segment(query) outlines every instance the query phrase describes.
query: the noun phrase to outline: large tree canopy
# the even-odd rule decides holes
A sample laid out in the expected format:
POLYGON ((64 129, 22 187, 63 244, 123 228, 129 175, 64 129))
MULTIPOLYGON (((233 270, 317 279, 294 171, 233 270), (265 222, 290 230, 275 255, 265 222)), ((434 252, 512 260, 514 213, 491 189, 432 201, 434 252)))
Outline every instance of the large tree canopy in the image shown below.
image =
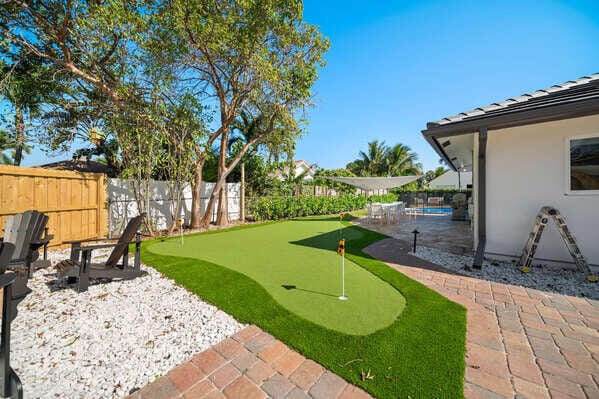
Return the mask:
MULTIPOLYGON (((223 2, 199 0, 175 0, 166 4, 155 20, 153 49, 156 57, 171 65, 181 80, 195 89, 195 93, 205 101, 214 104, 216 116, 213 130, 208 136, 205 147, 205 155, 201 155, 196 178, 200 178, 203 161, 215 143, 218 148, 218 177, 202 223, 207 223, 211 218, 212 204, 222 189, 227 177, 245 154, 257 143, 269 141, 273 143, 284 141, 272 138, 278 135, 298 135, 301 131, 297 116, 305 107, 311 105, 311 88, 318 76, 318 67, 324 64, 323 54, 328 49, 328 42, 315 27, 303 21, 303 6, 300 0, 281 1, 273 0, 250 0, 223 2), (229 157, 231 126, 243 110, 260 121, 254 135, 243 144, 233 157, 229 157)), ((217 223, 226 223, 226 201, 220 200, 217 223)))
MULTIPOLYGON (((213 0, 176 0, 166 1, 136 0, 114 1, 28 0, 6 0, 0 4, 0 31, 3 53, 19 51, 53 65, 57 75, 67 76, 74 90, 45 117, 53 126, 48 142, 55 149, 84 136, 97 147, 81 150, 87 154, 100 153, 107 148, 122 159, 123 170, 146 179, 159 167, 155 151, 185 149, 189 154, 172 158, 194 170, 193 185, 192 228, 211 221, 212 205, 221 193, 227 178, 247 152, 261 144, 276 158, 282 153, 293 149, 295 140, 302 132, 304 109, 311 105, 311 90, 329 44, 316 27, 303 21, 303 5, 301 0, 241 0, 224 2, 213 0), (199 219, 199 189, 204 165, 215 152, 217 167, 216 184, 203 219, 199 219), (257 122, 253 135, 238 143, 234 151, 230 150, 231 126, 243 112, 257 122), (182 125, 199 129, 185 136, 185 146, 180 146, 179 130, 170 127, 182 125), (201 116, 182 111, 179 104, 200 104, 201 116), (139 161, 141 145, 149 149, 139 161), (142 135, 157 135, 156 141, 142 135), (117 147, 106 147, 105 143, 116 143, 117 147)), ((217 221, 226 223, 226 204, 220 196, 217 221)))

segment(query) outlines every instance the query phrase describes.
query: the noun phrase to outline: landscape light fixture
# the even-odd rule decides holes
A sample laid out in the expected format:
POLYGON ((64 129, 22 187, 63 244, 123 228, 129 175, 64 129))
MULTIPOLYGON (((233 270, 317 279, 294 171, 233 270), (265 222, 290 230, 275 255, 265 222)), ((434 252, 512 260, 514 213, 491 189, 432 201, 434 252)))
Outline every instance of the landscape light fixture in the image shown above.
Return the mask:
POLYGON ((421 233, 416 229, 415 229, 411 232, 414 234, 413 247, 413 252, 416 253, 417 243, 417 235, 421 233))

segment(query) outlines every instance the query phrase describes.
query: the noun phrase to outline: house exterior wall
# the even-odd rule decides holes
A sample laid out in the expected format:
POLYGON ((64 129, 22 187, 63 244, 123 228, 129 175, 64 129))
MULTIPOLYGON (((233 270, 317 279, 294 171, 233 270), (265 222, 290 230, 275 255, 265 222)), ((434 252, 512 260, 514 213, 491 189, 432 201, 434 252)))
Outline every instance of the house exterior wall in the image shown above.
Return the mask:
POLYGON ((467 185, 472 184, 472 172, 461 172, 458 178, 458 172, 452 171, 451 170, 446 172, 434 179, 429 182, 428 187, 435 189, 465 189, 467 185))
MULTIPOLYGON (((570 229, 574 234, 581 250, 589 263, 599 266, 599 195, 584 195, 567 194, 566 179, 566 149, 567 141, 570 137, 599 133, 599 115, 591 116, 498 130, 489 131, 487 147, 487 196, 486 200, 487 218, 487 253, 519 256, 529 234, 536 214, 543 205, 555 206, 565 218, 570 229)), ((561 262, 573 262, 554 224, 551 220, 544 233, 536 255, 536 259, 546 259, 561 262)))

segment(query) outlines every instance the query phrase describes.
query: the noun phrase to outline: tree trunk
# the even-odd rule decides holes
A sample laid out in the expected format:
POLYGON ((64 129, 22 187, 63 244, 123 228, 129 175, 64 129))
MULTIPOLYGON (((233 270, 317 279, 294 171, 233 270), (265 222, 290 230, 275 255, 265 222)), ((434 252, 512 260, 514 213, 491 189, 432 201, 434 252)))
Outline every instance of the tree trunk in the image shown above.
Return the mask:
POLYGON ((216 224, 219 226, 227 225, 229 221, 228 214, 228 204, 227 187, 226 183, 221 189, 219 194, 219 198, 217 216, 216 224))
POLYGON ((219 193, 222 185, 220 178, 215 185, 212 191, 205 211, 200 222, 201 226, 206 226, 211 223, 213 213, 214 203, 219 193))
POLYGON ((201 195, 202 175, 204 162, 202 159, 196 166, 196 170, 193 183, 192 181, 192 196, 191 217, 190 226, 192 229, 196 229, 202 227, 201 202, 201 195))
POLYGON ((24 124, 23 111, 20 106, 16 106, 15 113, 15 125, 16 131, 15 144, 15 148, 14 165, 19 166, 22 160, 23 149, 24 143, 24 132, 25 128, 24 124))
POLYGON ((219 193, 219 199, 217 211, 217 216, 216 225, 221 226, 226 225, 228 221, 228 206, 225 193, 222 189, 226 190, 226 179, 228 175, 227 166, 227 159, 228 137, 228 129, 221 134, 221 143, 218 164, 218 182, 220 182, 220 187, 215 187, 215 191, 219 193))

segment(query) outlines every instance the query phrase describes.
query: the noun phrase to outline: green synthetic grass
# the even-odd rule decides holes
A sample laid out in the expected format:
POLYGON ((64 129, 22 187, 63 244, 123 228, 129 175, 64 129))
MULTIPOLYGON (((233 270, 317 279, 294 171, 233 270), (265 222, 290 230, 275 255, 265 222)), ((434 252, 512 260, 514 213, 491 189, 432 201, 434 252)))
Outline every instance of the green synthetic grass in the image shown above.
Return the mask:
POLYGON ((257 229, 247 229, 209 235, 197 235, 186 237, 182 246, 180 239, 170 239, 153 245, 149 250, 156 254, 200 259, 228 267, 251 278, 261 285, 280 304, 295 314, 322 326, 345 333, 363 335, 372 333, 391 324, 404 308, 405 299, 398 291, 376 276, 349 260, 345 260, 345 293, 349 298, 346 302, 338 299, 341 294, 341 257, 336 253, 337 243, 341 237, 346 238, 346 246, 351 246, 353 241, 364 236, 361 231, 343 226, 338 220, 307 219, 303 221, 291 221, 263 226, 257 229))
POLYGON ((339 271, 338 258, 333 252, 336 245, 338 223, 336 218, 321 217, 250 226, 186 236, 184 248, 176 247, 176 239, 156 240, 143 245, 142 255, 145 262, 242 322, 254 323, 308 357, 380 398, 461 398, 463 394, 466 312, 464 308, 363 253, 361 249, 387 236, 355 226, 346 226, 344 234, 348 240, 346 260, 352 275, 365 278, 368 291, 380 289, 391 293, 390 298, 405 298, 405 306, 384 301, 386 311, 351 304, 361 286, 357 280, 351 289, 348 285, 349 307, 375 312, 375 316, 353 316, 355 320, 369 320, 382 328, 366 335, 356 335, 355 331, 367 331, 365 327, 356 327, 353 334, 340 333, 339 328, 355 328, 336 317, 331 322, 318 317, 318 309, 338 309, 342 302, 320 292, 329 289, 338 296, 338 288, 317 278, 298 276, 304 269, 300 267, 279 266, 281 270, 292 269, 283 273, 279 270, 271 277, 261 269, 275 266, 273 258, 300 254, 299 264, 311 264, 310 270, 315 270, 311 259, 315 256, 325 263, 317 268, 318 273, 339 278, 333 271, 339 271), (293 278, 297 280, 282 285, 319 284, 320 293, 277 287, 277 283, 293 278), (388 325, 382 321, 394 312, 398 316, 388 325), (307 303, 316 303, 310 311, 303 309, 307 303), (197 244, 196 250, 184 250, 191 243, 197 244), (361 374, 368 372, 373 378, 363 379, 361 374), (339 329, 325 328, 324 324, 335 325, 339 329), (237 253, 237 248, 247 246, 243 253, 237 253), (327 265, 330 257, 334 265, 327 265), (237 261, 246 266, 236 266, 237 261))

